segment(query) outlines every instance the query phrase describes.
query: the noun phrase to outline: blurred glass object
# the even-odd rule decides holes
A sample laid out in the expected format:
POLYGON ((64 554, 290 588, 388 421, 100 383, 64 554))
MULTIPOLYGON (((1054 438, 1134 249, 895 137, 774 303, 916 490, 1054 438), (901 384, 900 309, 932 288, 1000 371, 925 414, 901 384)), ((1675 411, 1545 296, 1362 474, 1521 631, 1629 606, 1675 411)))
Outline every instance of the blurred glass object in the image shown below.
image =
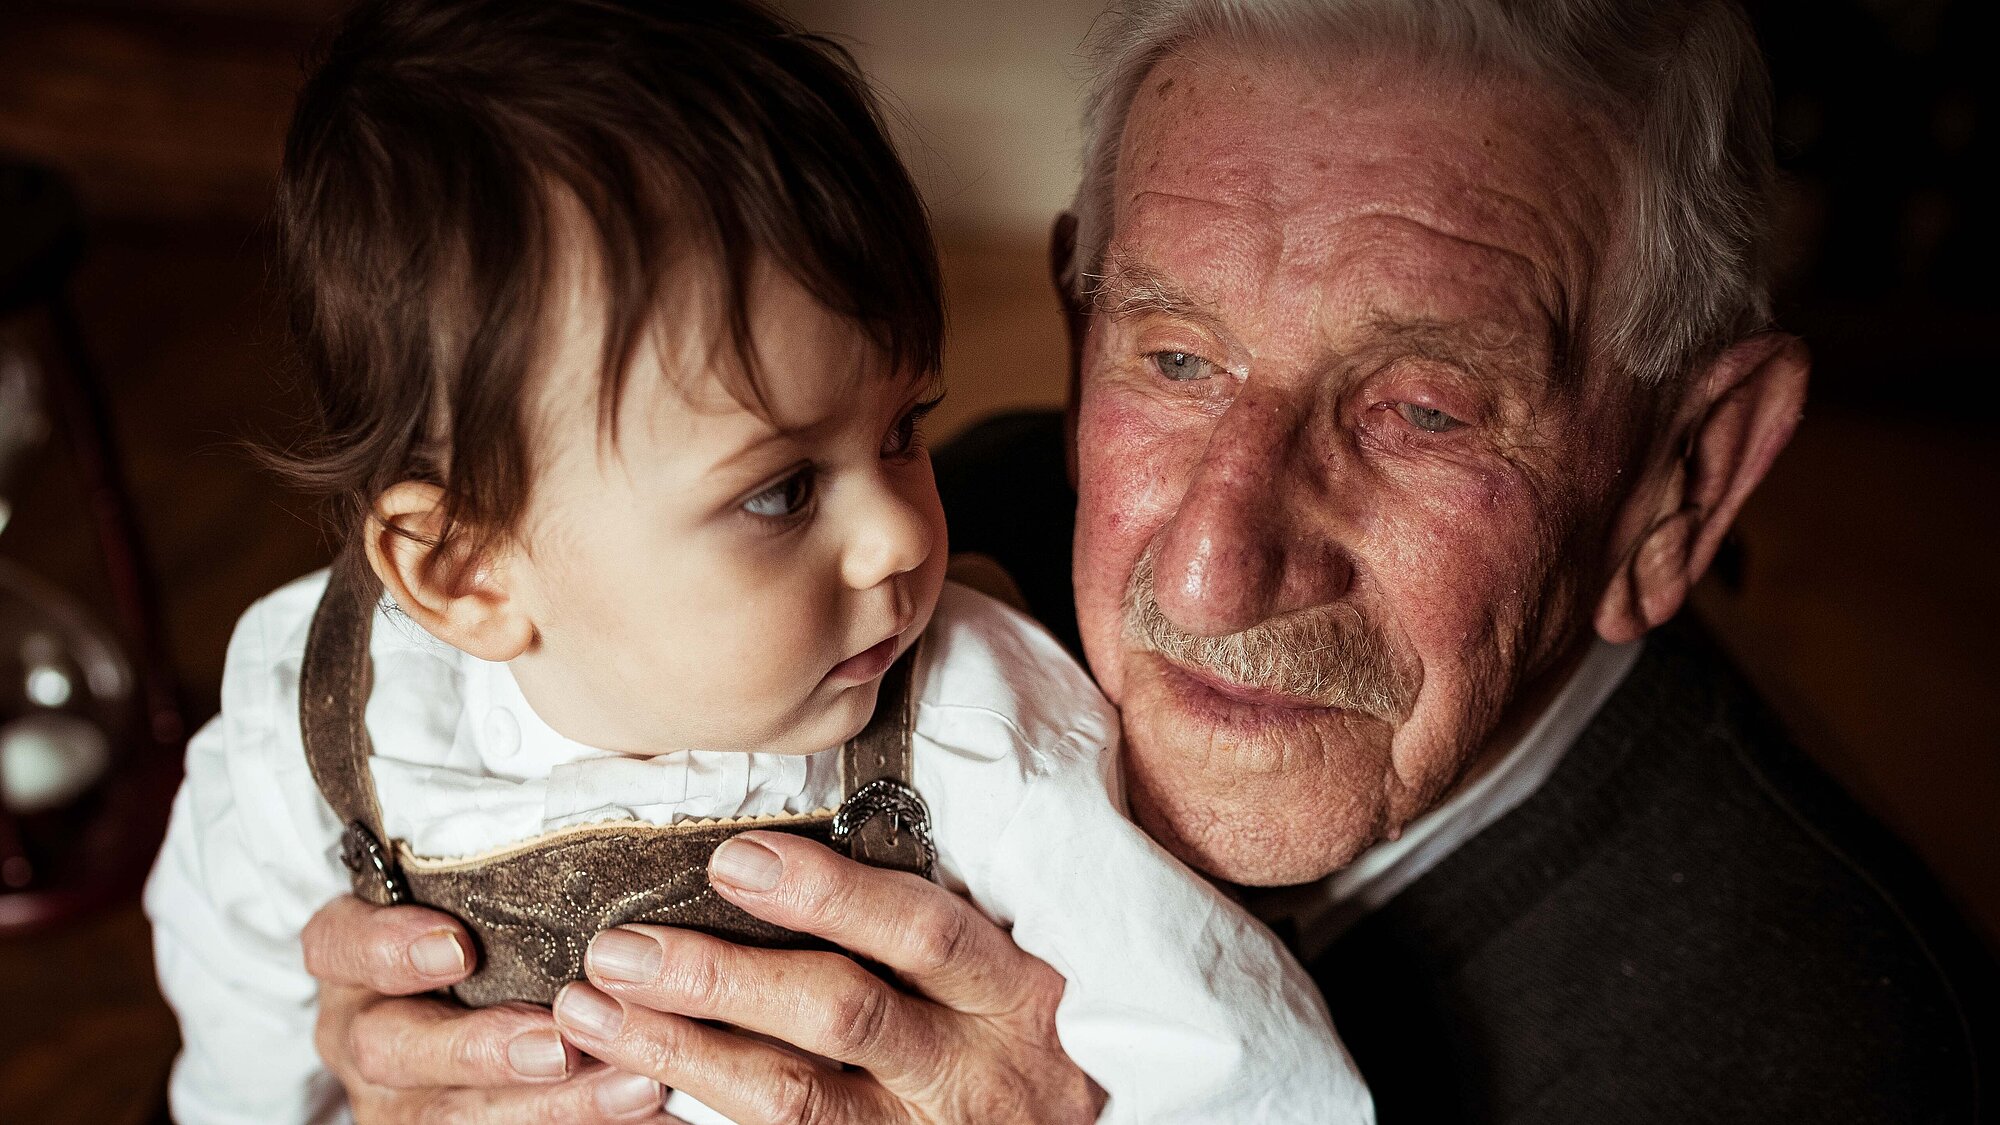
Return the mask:
POLYGON ((152 577, 116 444, 103 386, 90 361, 87 332, 68 302, 68 280, 83 251, 83 213, 61 173, 0 155, 0 937, 66 922, 134 894, 155 850, 178 773, 185 731, 176 681, 165 653, 152 577))
POLYGON ((131 737, 133 673, 108 630, 75 601, 17 566, 0 559, 0 798, 9 814, 43 813, 79 799, 104 776, 110 763, 110 747, 131 737))
POLYGON ((109 764, 109 744, 103 732, 93 724, 70 715, 52 712, 23 717, 0 727, 0 783, 10 813, 48 812, 78 799, 103 776, 109 764))
POLYGON ((12 515, 11 486, 24 461, 49 437, 49 420, 42 403, 34 368, 19 351, 0 338, 0 532, 4 532, 12 515))

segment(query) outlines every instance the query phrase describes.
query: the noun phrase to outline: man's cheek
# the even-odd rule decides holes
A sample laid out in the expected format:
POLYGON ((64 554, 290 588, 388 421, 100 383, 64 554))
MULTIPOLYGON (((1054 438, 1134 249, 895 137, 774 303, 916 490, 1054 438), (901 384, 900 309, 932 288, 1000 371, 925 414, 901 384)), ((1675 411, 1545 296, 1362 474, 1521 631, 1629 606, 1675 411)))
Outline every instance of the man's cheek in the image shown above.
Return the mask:
POLYGON ((1413 708, 1390 750, 1394 774, 1410 794, 1432 796, 1453 778, 1502 705, 1531 584, 1526 556, 1535 554, 1518 515, 1490 491, 1473 491, 1427 503, 1414 503, 1377 523, 1368 562, 1380 599, 1381 624, 1400 663, 1414 665, 1419 689, 1413 708))
POLYGON ((1170 516, 1186 488, 1187 435, 1162 424, 1159 407, 1129 392, 1108 390, 1086 395, 1079 420, 1078 441, 1080 489, 1079 533, 1113 543, 1146 542, 1170 516))
POLYGON ((1112 395, 1086 394, 1079 419, 1078 446, 1080 488, 1072 571, 1079 625, 1088 661, 1101 687, 1114 702, 1121 696, 1124 659, 1122 640, 1123 599, 1134 565, 1173 513, 1185 484, 1171 470, 1174 453, 1164 434, 1140 405, 1112 395))
POLYGON ((1548 562, 1534 493, 1522 481, 1495 474, 1480 474, 1459 481, 1435 482, 1425 495, 1410 497, 1395 513, 1383 512, 1374 525, 1372 570, 1392 609, 1393 623, 1435 673, 1457 662, 1467 650, 1484 647, 1516 628, 1548 562))

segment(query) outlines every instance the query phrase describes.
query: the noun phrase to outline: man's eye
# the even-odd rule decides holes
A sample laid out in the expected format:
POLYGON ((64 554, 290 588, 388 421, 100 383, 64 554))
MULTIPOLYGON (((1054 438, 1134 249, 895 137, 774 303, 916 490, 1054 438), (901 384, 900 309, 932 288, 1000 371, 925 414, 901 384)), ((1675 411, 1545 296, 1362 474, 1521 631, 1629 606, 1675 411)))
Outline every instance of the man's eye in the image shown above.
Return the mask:
POLYGON ((881 454, 885 457, 894 457, 908 454, 919 446, 922 420, 943 401, 941 397, 918 403, 901 416, 885 437, 881 454))
POLYGON ((1148 360, 1161 376, 1171 381, 1190 381, 1206 379, 1212 376, 1216 365, 1195 353, 1172 351, 1150 353, 1148 360))
POLYGON ((1441 433, 1463 426, 1463 422, 1441 410, 1427 408, 1410 403, 1397 403, 1397 408, 1406 421, 1419 429, 1432 433, 1441 433))
POLYGON ((815 494, 815 475, 813 469, 808 466, 748 498, 741 505, 742 511, 762 519, 781 521, 796 517, 810 506, 815 494))

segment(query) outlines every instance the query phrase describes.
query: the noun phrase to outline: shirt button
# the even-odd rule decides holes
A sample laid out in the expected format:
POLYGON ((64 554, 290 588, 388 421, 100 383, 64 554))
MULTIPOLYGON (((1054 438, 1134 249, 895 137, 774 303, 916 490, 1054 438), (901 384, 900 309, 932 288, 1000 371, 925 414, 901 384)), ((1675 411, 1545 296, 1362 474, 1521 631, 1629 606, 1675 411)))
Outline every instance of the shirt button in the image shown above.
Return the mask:
POLYGON ((487 752, 502 759, 510 759, 516 756, 520 750, 521 740, 519 721, 510 711, 504 708, 496 707, 490 711, 485 721, 485 740, 487 752))

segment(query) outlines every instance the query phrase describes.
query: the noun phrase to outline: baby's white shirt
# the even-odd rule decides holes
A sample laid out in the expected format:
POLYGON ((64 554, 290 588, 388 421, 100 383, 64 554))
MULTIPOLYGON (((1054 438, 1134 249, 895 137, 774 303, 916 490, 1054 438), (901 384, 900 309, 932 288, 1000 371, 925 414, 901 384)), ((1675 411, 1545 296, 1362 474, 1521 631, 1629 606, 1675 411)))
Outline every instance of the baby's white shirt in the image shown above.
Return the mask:
MULTIPOLYGON (((1034 622, 986 596, 948 584, 914 668, 913 783, 930 807, 940 883, 964 895, 1067 981, 1055 1021, 1063 1049, 1110 1095, 1103 1122, 1368 1122, 1374 1117, 1365 1086, 1333 1030, 1317 988, 1267 930, 1127 821, 1117 774, 1117 717, 1078 664, 1034 622)), ((350 887, 337 853, 341 826, 311 780, 299 734, 297 686, 307 627, 327 580, 324 571, 285 586, 251 607, 236 628, 225 666, 221 714, 194 736, 166 840, 145 892, 162 990, 180 1018, 184 1043, 169 1086, 175 1118, 186 1125, 344 1120, 344 1095, 313 1049, 317 984, 304 970, 299 937, 309 916, 350 887)), ((444 646, 398 615, 380 614, 370 643, 375 685, 365 712, 386 832, 425 856, 468 855, 570 825, 627 817, 661 823, 685 818, 810 811, 839 803, 838 749, 806 757, 691 750, 643 760, 588 748, 556 734, 526 703, 508 670, 444 646)), ((708 1115, 677 1092, 668 1107, 693 1119, 708 1115)))

